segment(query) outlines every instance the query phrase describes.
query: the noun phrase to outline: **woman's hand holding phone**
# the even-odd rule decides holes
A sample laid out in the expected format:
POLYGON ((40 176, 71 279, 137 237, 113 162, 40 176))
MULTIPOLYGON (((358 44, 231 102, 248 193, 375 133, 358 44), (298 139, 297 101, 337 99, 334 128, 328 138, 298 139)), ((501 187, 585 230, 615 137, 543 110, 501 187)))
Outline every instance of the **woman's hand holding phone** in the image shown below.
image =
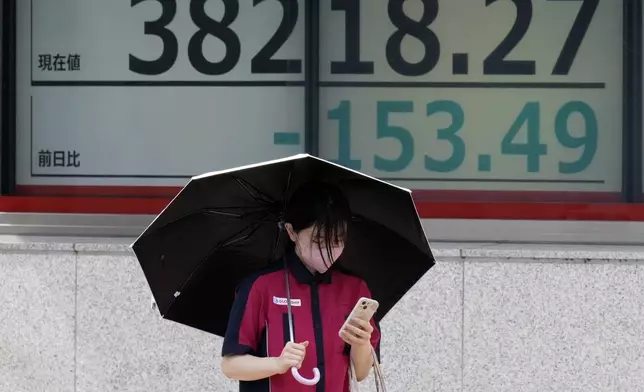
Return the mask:
POLYGON ((359 347, 370 344, 371 335, 373 331, 373 326, 369 323, 375 313, 379 305, 378 301, 368 298, 362 297, 357 302, 348 318, 340 329, 339 334, 343 341, 353 347, 359 347))
POLYGON ((371 335, 373 331, 373 328, 369 322, 352 316, 340 331, 340 336, 344 342, 352 346, 352 347, 357 346, 358 347, 370 344, 371 335))

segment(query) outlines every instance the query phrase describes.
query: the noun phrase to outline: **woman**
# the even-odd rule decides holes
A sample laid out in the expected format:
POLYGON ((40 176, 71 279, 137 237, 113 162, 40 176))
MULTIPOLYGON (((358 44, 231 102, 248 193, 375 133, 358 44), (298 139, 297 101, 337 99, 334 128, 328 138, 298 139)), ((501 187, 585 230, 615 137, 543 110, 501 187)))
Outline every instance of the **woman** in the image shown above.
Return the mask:
POLYGON ((331 266, 343 252, 351 213, 348 202, 340 190, 332 185, 312 182, 298 189, 287 204, 284 226, 290 240, 283 261, 274 263, 272 267, 244 280, 238 287, 222 349, 222 371, 229 378, 240 381, 240 391, 294 392, 299 391, 334 392, 349 391, 348 362, 353 361, 356 380, 366 379, 373 364, 372 346, 379 358, 380 331, 373 319, 368 323, 355 318, 347 328, 340 332, 341 327, 360 297, 371 297, 370 291, 363 280, 341 272, 331 266), (289 274, 295 343, 290 342, 285 283, 285 264, 289 274), (304 378, 313 378, 312 368, 318 367, 320 374, 318 385, 306 386, 296 381, 289 370, 294 365, 304 378))

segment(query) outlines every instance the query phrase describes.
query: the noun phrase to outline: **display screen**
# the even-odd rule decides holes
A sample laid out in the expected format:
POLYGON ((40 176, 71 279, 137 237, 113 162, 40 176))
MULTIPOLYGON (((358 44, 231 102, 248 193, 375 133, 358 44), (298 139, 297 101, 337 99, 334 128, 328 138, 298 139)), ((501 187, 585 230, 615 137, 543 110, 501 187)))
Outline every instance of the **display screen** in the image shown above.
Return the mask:
POLYGON ((482 191, 545 191, 574 194, 575 198, 594 197, 600 193, 614 198, 621 188, 622 92, 622 1, 576 0, 565 1, 455 0, 444 1, 328 0, 321 11, 321 150, 324 157, 413 189, 469 192, 474 198, 482 191))
POLYGON ((94 0, 18 1, 18 107, 17 111, 18 185, 135 185, 181 186, 191 176, 206 172, 304 152, 304 22, 302 1, 94 0))
MULTIPOLYGON (((473 199, 493 193, 535 198, 618 199, 621 185, 622 87, 622 1, 589 0, 448 0, 320 0, 320 34, 320 156, 421 192, 473 199)), ((17 86, 17 186, 181 186, 192 175, 287 156, 304 151, 305 98, 304 79, 304 0, 56 0, 18 1, 17 86)))

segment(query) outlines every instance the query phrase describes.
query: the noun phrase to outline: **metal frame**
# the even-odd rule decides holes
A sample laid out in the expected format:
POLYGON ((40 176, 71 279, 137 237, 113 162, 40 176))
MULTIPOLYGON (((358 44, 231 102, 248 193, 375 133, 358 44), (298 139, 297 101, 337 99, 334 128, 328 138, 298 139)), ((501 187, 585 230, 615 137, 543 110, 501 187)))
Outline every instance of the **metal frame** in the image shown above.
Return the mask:
POLYGON ((319 19, 320 9, 319 0, 309 0, 305 2, 305 152, 315 156, 319 155, 319 65, 320 61, 319 48, 320 26, 319 19))
POLYGON ((1 83, 2 87, 0 101, 1 105, 0 144, 0 195, 9 195, 14 192, 16 181, 16 0, 0 0, 2 8, 2 18, 1 22, 2 34, 2 51, 1 55, 2 67, 1 83))
POLYGON ((642 113, 643 108, 642 95, 642 48, 642 0, 624 0, 623 5, 623 127, 622 138, 623 142, 622 151, 622 193, 625 203, 642 202, 643 163, 642 156, 643 149, 642 128, 642 113))

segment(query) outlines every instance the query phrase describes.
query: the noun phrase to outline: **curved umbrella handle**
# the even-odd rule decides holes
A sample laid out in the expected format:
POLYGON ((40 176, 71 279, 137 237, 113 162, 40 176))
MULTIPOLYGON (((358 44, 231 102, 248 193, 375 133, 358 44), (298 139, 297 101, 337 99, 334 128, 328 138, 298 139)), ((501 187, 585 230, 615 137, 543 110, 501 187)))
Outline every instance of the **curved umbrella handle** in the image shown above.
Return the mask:
POLYGON ((298 382, 302 384, 312 386, 310 385, 315 385, 319 382, 320 378, 320 373, 318 368, 313 368, 314 376, 312 379, 309 379, 305 378, 299 374, 298 370, 296 367, 292 367, 291 372, 293 376, 298 382))

